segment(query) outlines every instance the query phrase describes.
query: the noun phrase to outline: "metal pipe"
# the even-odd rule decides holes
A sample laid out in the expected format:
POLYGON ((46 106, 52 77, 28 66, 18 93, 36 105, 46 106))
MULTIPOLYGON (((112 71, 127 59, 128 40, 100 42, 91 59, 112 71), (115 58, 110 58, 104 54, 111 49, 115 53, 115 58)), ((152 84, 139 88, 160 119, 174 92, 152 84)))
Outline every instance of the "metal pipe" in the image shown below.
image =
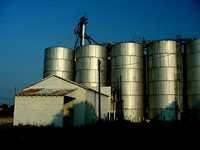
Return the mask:
POLYGON ((86 26, 83 22, 81 29, 81 46, 84 46, 85 44, 85 34, 86 26))

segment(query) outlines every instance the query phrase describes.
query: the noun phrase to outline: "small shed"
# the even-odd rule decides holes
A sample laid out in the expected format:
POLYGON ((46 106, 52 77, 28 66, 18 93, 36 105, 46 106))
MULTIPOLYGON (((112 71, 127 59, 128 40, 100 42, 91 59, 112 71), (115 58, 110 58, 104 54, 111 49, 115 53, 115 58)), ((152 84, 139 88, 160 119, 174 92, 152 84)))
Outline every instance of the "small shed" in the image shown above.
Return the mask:
MULTIPOLYGON (((99 94, 97 90, 77 83, 69 80, 64 79, 54 75, 52 75, 37 82, 25 88, 21 91, 17 93, 15 97, 14 118, 14 126, 21 125, 46 126, 51 126, 62 127, 66 125, 73 126, 83 126, 89 124, 95 123, 97 121, 99 114, 99 99, 98 101, 99 94)), ((102 87, 101 94, 101 119, 104 120, 108 118, 110 112, 111 98, 111 87, 102 87)))

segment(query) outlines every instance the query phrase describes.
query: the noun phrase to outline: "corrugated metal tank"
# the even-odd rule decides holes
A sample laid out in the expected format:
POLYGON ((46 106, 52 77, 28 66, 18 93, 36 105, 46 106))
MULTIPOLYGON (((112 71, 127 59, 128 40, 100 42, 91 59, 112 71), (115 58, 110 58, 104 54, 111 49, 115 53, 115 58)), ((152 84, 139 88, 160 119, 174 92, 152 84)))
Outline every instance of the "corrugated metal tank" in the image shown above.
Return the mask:
POLYGON ((126 120, 133 122, 141 122, 143 118, 143 110, 144 88, 144 77, 143 73, 144 69, 143 62, 143 49, 141 45, 136 43, 121 43, 114 45, 112 49, 111 62, 112 63, 111 68, 112 69, 111 73, 111 77, 112 91, 117 91, 117 89, 121 89, 117 93, 120 94, 120 98, 122 102, 122 108, 123 118, 126 120))
POLYGON ((101 86, 106 86, 107 76, 107 53, 106 48, 99 45, 85 45, 85 46, 77 48, 76 51, 76 82, 83 84, 87 86, 94 87, 98 86, 99 83, 98 78, 98 60, 102 61, 101 62, 101 67, 100 71, 101 81, 100 80, 101 86))
POLYGON ((56 75, 62 78, 66 79, 73 80, 74 72, 73 74, 74 66, 74 53, 73 49, 66 48, 62 47, 49 47, 51 48, 46 48, 45 51, 44 68, 44 72, 43 76, 46 77, 50 75, 56 75))
POLYGON ((149 111, 149 115, 150 119, 153 119, 167 121, 173 121, 177 119, 177 112, 179 107, 181 110, 182 102, 182 73, 181 69, 182 69, 180 45, 178 42, 171 40, 163 40, 161 41, 155 41, 149 44, 147 50, 147 54, 148 76, 148 89, 149 111))
POLYGON ((200 39, 198 39, 190 42, 189 43, 187 46, 187 91, 188 101, 189 111, 191 114, 190 119, 200 120, 200 39))

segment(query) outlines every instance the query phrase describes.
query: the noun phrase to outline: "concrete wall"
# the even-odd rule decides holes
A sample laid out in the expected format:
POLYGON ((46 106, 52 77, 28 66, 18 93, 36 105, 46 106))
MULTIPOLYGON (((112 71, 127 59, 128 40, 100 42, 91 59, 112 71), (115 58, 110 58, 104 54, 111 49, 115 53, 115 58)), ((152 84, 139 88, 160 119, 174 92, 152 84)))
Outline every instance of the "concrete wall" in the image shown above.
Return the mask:
MULTIPOLYGON (((91 90, 84 90, 86 91, 81 91, 83 92, 77 95, 81 95, 86 97, 84 98, 77 99, 74 101, 73 108, 73 120, 74 126, 79 126, 91 124, 95 123, 97 121, 99 114, 98 116, 99 110, 99 100, 98 102, 99 97, 98 93, 95 92, 91 90)), ((105 120, 106 119, 107 119, 108 114, 110 111, 110 97, 103 95, 101 95, 101 119, 105 120)))
POLYGON ((85 120, 86 124, 91 124, 96 122, 98 118, 98 97, 96 93, 92 91, 88 90, 86 92, 86 102, 87 106, 86 104, 85 120))
POLYGON ((101 99, 101 119, 106 120, 108 119, 109 115, 109 114, 111 111, 111 97, 103 96, 102 94, 101 99))
MULTIPOLYGON (((44 88, 51 89, 63 89, 74 90, 65 96, 73 98, 73 101, 65 103, 64 97, 55 97, 51 96, 47 97, 43 96, 38 96, 30 97, 26 96, 24 97, 16 96, 15 101, 14 126, 19 124, 28 125, 28 124, 35 125, 49 125, 53 123, 53 125, 58 126, 63 125, 63 120, 68 118, 71 119, 68 123, 74 126, 80 126, 97 122, 98 116, 98 93, 92 90, 86 89, 75 84, 68 82, 53 76, 49 78, 29 87, 24 89, 44 88), (56 120, 58 121, 53 121, 56 115, 56 120)), ((101 115, 102 119, 106 119, 108 112, 110 112, 110 97, 101 94, 101 115)), ((111 94, 111 90, 109 86, 105 88, 102 88, 102 92, 106 94, 111 94)))
MULTIPOLYGON (((79 86, 66 81, 64 81, 60 79, 55 77, 52 77, 28 88, 51 88, 56 89, 63 88, 70 89, 77 89, 72 92, 66 95, 74 98, 73 102, 69 103, 64 106, 65 110, 65 115, 67 118, 67 114, 73 114, 73 126, 80 126, 93 123, 97 121, 98 115, 98 93, 95 93, 97 92, 91 90, 85 89, 79 86), (69 109, 73 109, 73 112, 69 112, 69 109)), ((111 103, 110 101, 110 97, 105 96, 101 94, 101 106, 102 104, 101 109, 102 109, 101 113, 102 119, 106 119, 108 112, 110 112, 110 107, 111 103)), ((111 95, 111 87, 101 87, 101 92, 108 95, 111 95)), ((97 87, 94 87, 95 90, 98 90, 97 87)))
POLYGON ((86 102, 86 90, 82 88, 77 88, 79 89, 74 92, 69 94, 68 96, 72 96, 76 98, 75 99, 73 102, 73 126, 81 126, 86 124, 85 119, 85 110, 86 106, 85 108, 86 102))
MULTIPOLYGON (((108 117, 112 111, 111 104, 112 106, 111 97, 111 87, 105 86, 106 87, 101 87, 101 93, 103 93, 109 96, 109 97, 102 95, 101 98, 101 119, 105 120, 109 118, 108 117)), ((96 109, 97 119, 99 115, 98 116, 99 111, 97 110, 99 110, 98 106, 99 102, 98 99, 99 101, 98 93, 96 93, 96 109)), ((98 87, 93 87, 94 89, 98 91, 99 90, 98 87)))
MULTIPOLYGON (((89 90, 88 90, 86 95, 86 99, 88 104, 87 116, 86 118, 88 123, 93 122, 99 118, 99 94, 95 92, 93 92, 89 90)), ((102 120, 106 120, 108 116, 108 114, 110 111, 110 97, 104 96, 106 95, 101 95, 101 118, 102 120)))
POLYGON ((29 96, 20 97, 22 96, 16 96, 15 98, 15 102, 14 121, 14 125, 26 125, 43 126, 52 125, 58 127, 62 127, 63 125, 63 121, 64 113, 63 108, 64 98, 60 96, 59 97, 51 96, 33 96, 35 97, 29 96))
POLYGON ((63 89, 74 90, 74 91, 66 95, 75 99, 71 102, 66 104, 64 104, 64 115, 66 119, 72 115, 73 115, 72 122, 66 122, 74 126, 80 126, 85 124, 85 109, 84 104, 86 97, 86 89, 71 83, 63 80, 59 78, 53 76, 45 80, 44 80, 34 85, 27 88, 25 89, 39 88, 58 89, 63 89))

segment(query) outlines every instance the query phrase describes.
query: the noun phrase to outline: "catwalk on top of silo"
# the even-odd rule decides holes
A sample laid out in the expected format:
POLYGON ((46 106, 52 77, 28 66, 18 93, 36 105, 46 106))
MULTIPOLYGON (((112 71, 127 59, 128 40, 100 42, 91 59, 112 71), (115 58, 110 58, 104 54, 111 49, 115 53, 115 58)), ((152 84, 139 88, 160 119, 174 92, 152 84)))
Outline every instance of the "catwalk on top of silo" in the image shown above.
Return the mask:
POLYGON ((200 120, 200 39, 196 39, 189 42, 187 46, 187 67, 187 91, 188 103, 190 115, 190 119, 195 120, 200 120))
POLYGON ((106 86, 107 82, 107 52, 105 47, 98 45, 85 45, 76 49, 76 82, 83 84, 87 86, 93 87, 97 87, 99 85, 98 74, 98 60, 102 61, 101 62, 100 75, 101 78, 100 83, 101 86, 106 86))
POLYGON ((44 72, 43 76, 46 77, 50 75, 56 75, 62 78, 66 79, 73 80, 74 72, 73 74, 74 60, 74 53, 73 49, 66 48, 62 47, 49 47, 51 48, 46 48, 45 51, 44 68, 44 72))
POLYGON ((111 76, 112 92, 116 93, 118 98, 118 102, 120 101, 122 116, 124 120, 127 120, 133 122, 141 122, 143 118, 143 113, 144 85, 144 76, 143 71, 144 73, 143 58, 143 49, 141 45, 136 43, 120 43, 115 45, 114 45, 112 49, 111 62, 112 62, 111 69, 111 76))
POLYGON ((178 42, 171 40, 163 40, 161 41, 155 41, 149 44, 147 50, 148 82, 148 88, 149 112, 150 110, 149 115, 150 119, 160 120, 165 121, 175 121, 177 118, 177 113, 182 107, 182 70, 181 55, 180 46, 179 42, 178 42))

